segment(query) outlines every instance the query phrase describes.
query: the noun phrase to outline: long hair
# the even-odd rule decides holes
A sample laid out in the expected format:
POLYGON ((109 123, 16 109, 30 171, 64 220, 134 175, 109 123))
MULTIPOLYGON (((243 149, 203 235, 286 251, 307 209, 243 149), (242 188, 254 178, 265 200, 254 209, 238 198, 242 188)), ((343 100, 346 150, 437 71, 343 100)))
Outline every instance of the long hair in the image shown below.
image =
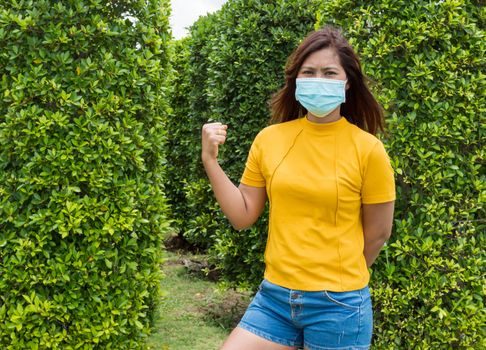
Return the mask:
POLYGON ((295 99, 296 78, 303 63, 310 54, 325 48, 333 48, 339 56, 340 62, 345 71, 349 87, 346 91, 346 102, 341 105, 341 114, 351 123, 372 134, 376 134, 378 130, 384 131, 383 110, 369 90, 366 83, 367 79, 363 74, 358 56, 344 37, 339 29, 327 26, 319 30, 310 33, 294 51, 289 57, 285 69, 285 84, 283 88, 273 95, 270 101, 271 115, 270 123, 279 123, 296 119, 305 115, 308 111, 295 99))

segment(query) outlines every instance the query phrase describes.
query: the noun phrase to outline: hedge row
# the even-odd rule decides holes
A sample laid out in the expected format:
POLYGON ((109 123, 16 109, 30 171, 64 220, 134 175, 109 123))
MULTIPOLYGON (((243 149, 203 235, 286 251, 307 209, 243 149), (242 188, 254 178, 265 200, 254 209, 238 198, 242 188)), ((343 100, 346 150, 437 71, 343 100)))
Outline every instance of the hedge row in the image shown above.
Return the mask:
POLYGON ((167 0, 129 1, 72 0, 68 1, 28 0, 0 1, 0 209, 0 348, 6 349, 143 349, 159 295, 162 232, 167 225, 167 205, 163 196, 164 136, 162 118, 168 109, 163 87, 168 63, 167 44, 169 40, 167 0))
POLYGON ((239 181, 250 145, 257 132, 267 125, 269 119, 268 98, 283 84, 283 69, 287 58, 298 42, 313 28, 318 1, 313 0, 285 1, 236 0, 227 2, 219 12, 202 18, 190 28, 191 36, 179 44, 174 66, 177 70, 173 96, 173 116, 168 123, 168 164, 178 164, 167 172, 172 182, 167 186, 168 199, 171 203, 181 236, 203 249, 209 248, 226 278, 249 286, 258 283, 263 273, 262 253, 265 243, 267 221, 264 217, 250 229, 242 232, 234 231, 221 213, 214 198, 200 161, 200 129, 206 121, 221 121, 229 124, 227 143, 220 151, 220 161, 227 174, 235 182, 239 181))
POLYGON ((365 71, 377 84, 376 93, 387 112, 389 135, 386 142, 396 174, 398 189, 394 233, 389 245, 373 269, 372 285, 376 311, 376 348, 419 349, 470 348, 486 348, 484 294, 486 227, 484 206, 486 187, 484 168, 485 98, 486 77, 484 73, 486 50, 484 23, 484 10, 477 1, 418 1, 380 0, 364 6, 355 2, 335 1, 322 3, 319 25, 331 23, 345 28, 350 41, 361 55, 365 71))
MULTIPOLYGON (((384 140, 396 171, 397 189, 396 219, 392 238, 373 268, 371 285, 375 304, 375 328, 374 349, 485 348, 484 276, 485 272, 485 218, 484 205, 486 193, 484 168, 485 94, 485 11, 478 1, 427 1, 379 0, 366 3, 340 0, 318 3, 316 27, 326 24, 340 25, 361 57, 366 74, 375 82, 371 87, 386 110, 388 130, 384 140)), ((191 242, 209 250, 228 282, 255 287, 262 275, 262 255, 265 244, 266 222, 262 219, 251 229, 239 233, 231 229, 215 203, 199 159, 199 136, 201 125, 209 119, 229 123, 229 135, 220 156, 221 165, 236 184, 239 180, 250 143, 257 132, 267 124, 269 115, 266 102, 283 82, 283 68, 287 55, 314 25, 315 1, 274 2, 243 0, 228 2, 218 13, 202 18, 191 28, 191 36, 178 44, 177 72, 173 97, 174 114, 168 125, 173 146, 169 151, 169 162, 178 165, 171 170, 170 198, 181 235, 191 242)))

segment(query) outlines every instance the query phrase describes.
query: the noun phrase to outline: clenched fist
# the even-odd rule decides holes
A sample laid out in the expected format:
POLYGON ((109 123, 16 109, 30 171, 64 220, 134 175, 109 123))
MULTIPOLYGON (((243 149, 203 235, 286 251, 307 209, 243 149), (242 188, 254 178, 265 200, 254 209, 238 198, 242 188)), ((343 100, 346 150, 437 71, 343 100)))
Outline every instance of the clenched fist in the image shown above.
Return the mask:
POLYGON ((227 126, 219 122, 209 123, 203 125, 202 130, 202 152, 201 156, 204 163, 205 162, 217 159, 219 146, 225 142, 227 133, 227 126))

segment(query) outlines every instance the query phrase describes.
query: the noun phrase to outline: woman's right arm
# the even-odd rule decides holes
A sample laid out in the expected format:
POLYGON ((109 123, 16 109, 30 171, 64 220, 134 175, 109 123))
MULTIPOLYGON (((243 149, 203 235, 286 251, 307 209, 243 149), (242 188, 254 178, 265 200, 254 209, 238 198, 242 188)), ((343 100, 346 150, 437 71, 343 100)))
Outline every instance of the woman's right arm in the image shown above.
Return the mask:
POLYGON ((227 126, 220 123, 210 123, 204 125, 202 129, 202 161, 216 198, 224 214, 235 229, 240 230, 249 227, 256 221, 263 211, 267 197, 265 187, 254 187, 241 184, 237 188, 229 179, 220 166, 217 159, 219 146, 225 142, 227 126))

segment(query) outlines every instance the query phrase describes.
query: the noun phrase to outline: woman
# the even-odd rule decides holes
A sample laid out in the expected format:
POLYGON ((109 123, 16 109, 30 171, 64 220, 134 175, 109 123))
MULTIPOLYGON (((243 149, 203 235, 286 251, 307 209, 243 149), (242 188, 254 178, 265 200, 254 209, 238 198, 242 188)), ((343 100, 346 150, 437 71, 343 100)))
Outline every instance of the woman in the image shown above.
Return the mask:
POLYGON ((227 177, 217 162, 218 147, 225 142, 227 126, 220 123, 205 124, 202 131, 202 160, 216 197, 225 215, 236 229, 243 229, 252 225, 263 211, 266 200, 270 202, 269 236, 265 254, 266 269, 264 279, 241 321, 223 345, 222 350, 278 350, 304 348, 309 350, 336 349, 369 349, 372 331, 372 309, 368 287, 369 275, 368 270, 391 233, 395 194, 393 172, 383 144, 373 135, 384 126, 382 110, 366 86, 358 57, 338 29, 327 27, 309 34, 290 56, 285 70, 286 84, 272 99, 272 124, 257 135, 252 145, 240 184, 237 188, 227 177))

